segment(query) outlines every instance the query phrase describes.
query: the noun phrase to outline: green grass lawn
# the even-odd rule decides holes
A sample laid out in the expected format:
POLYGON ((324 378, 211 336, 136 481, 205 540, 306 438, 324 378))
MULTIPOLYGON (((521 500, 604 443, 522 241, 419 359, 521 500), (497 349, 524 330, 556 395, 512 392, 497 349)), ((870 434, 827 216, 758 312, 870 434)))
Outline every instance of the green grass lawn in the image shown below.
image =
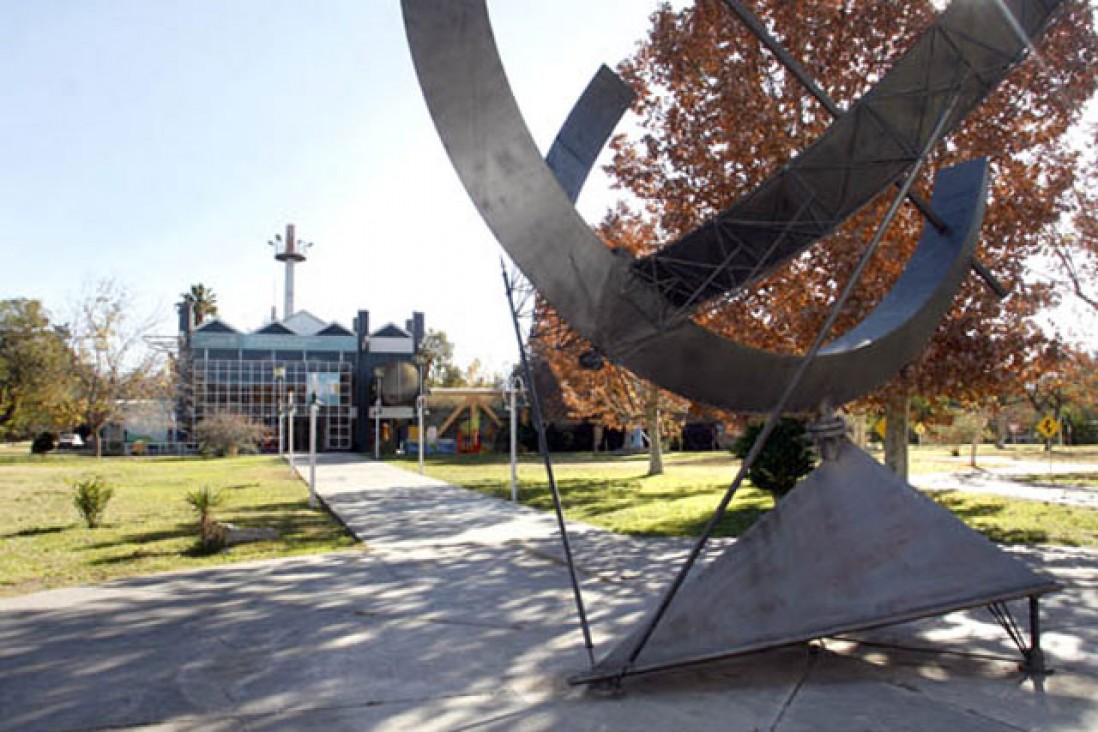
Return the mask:
POLYGON ((68 455, 30 456, 24 451, 0 450, 0 595, 18 594, 47 588, 96 582, 113 578, 274 557, 330 551, 355 546, 355 540, 324 511, 307 508, 307 487, 277 457, 257 456, 210 460, 198 458, 103 458, 68 455), (277 528, 280 539, 239 545, 208 556, 195 551, 198 523, 183 496, 204 485, 222 489, 226 499, 214 517, 242 526, 277 528), (115 488, 102 528, 87 530, 73 505, 71 481, 95 474, 115 488))
MULTIPOLYGON (((575 453, 554 456, 554 471, 569 517, 624 534, 660 536, 685 536, 699 533, 720 496, 731 481, 737 461, 720 453, 673 453, 665 456, 666 475, 646 478, 647 456, 610 456, 575 453)), ((506 456, 453 456, 433 458, 427 462, 427 472, 434 477, 500 498, 510 498, 510 473, 506 456)), ((718 528, 718 536, 737 536, 774 504, 769 494, 746 484, 738 494, 735 504, 718 528)), ((535 457, 524 456, 519 469, 519 496, 521 502, 543 510, 552 510, 552 500, 542 463, 535 457)))
MULTIPOLYGON (((951 455, 956 446, 940 445, 911 446, 909 453, 909 473, 914 475, 941 472, 952 472, 970 470, 970 449, 968 445, 959 446, 959 456, 951 455)), ((1009 444, 1000 449, 991 444, 981 444, 977 452, 977 468, 1005 467, 1020 461, 1048 463, 1051 457, 1041 444, 1009 444)), ((1092 463, 1098 465, 1098 445, 1053 447, 1051 458, 1051 463, 1092 463)), ((874 457, 883 462, 883 452, 878 443, 871 446, 869 451, 874 457)))
MULTIPOLYGON (((646 478, 647 460, 645 455, 611 456, 577 453, 554 456, 554 471, 568 517, 620 533, 643 536, 693 536, 699 534, 735 474, 739 462, 722 453, 676 453, 665 456, 666 474, 646 478)), ((1098 511, 1038 502, 956 492, 940 492, 929 496, 992 540, 1007 543, 1045 543, 1078 546, 1098 546, 1098 511)), ((506 456, 440 456, 427 459, 426 470, 431 476, 496 497, 510 498, 509 467, 506 456)), ((744 483, 714 535, 738 536, 774 505, 769 494, 744 483)), ((544 510, 552 510, 552 500, 542 464, 536 456, 522 456, 519 468, 519 498, 522 503, 544 510)), ((414 470, 415 458, 398 463, 414 470)))

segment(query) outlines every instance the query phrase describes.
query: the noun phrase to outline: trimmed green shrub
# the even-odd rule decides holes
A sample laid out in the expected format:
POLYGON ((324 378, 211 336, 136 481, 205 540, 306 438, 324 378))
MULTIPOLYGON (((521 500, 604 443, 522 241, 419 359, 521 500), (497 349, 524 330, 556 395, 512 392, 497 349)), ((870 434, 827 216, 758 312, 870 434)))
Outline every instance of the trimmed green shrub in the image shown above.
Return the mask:
POLYGON ((107 486, 104 480, 99 476, 91 476, 73 482, 74 490, 74 505, 89 529, 94 529, 100 526, 108 504, 114 495, 114 489, 107 486))
MULTIPOLYGON (((756 487, 771 492, 777 501, 794 488, 799 480, 813 469, 815 462, 814 453, 803 422, 793 417, 783 417, 770 435, 760 454, 748 472, 748 477, 756 487)), ((762 421, 750 423, 733 445, 732 452, 738 458, 745 459, 763 427, 762 421)))
POLYGON ((57 440, 55 435, 51 432, 40 432, 33 440, 31 446, 31 453, 40 455, 54 450, 57 446, 57 440))

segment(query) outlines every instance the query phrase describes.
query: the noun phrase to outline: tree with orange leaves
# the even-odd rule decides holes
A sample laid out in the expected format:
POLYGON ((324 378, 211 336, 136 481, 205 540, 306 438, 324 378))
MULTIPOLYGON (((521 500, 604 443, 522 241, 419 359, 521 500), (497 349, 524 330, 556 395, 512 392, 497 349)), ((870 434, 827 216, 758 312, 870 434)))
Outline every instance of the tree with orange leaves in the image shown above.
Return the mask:
MULTIPOLYGON (((663 474, 663 437, 676 416, 685 414, 690 405, 688 401, 636 376, 626 369, 608 363, 585 341, 573 332, 551 307, 540 299, 535 308, 535 324, 530 341, 536 357, 550 367, 559 387, 562 399, 572 415, 606 427, 627 431, 636 426, 642 426, 648 438, 649 465, 648 475, 663 474)), ((623 210, 609 214, 597 231, 608 246, 636 252, 651 238, 653 231, 644 220, 623 210)))
MULTIPOLYGON (((1048 232, 1060 221, 1066 196, 1082 171, 1065 139, 1095 89, 1098 46, 1091 6, 1068 2, 1033 54, 933 153, 916 186, 925 197, 936 169, 979 156, 989 156, 992 174, 990 200, 978 256, 1012 293, 1000 301, 978 279, 969 277, 924 355, 869 401, 886 404, 890 429, 906 449, 889 457, 894 469, 906 473, 907 401, 911 392, 973 403, 1003 392, 1018 393, 1039 369, 1050 340, 1034 317, 1057 300, 1058 292, 1029 275, 1027 261, 1048 249, 1048 232)), ((629 199, 604 219, 599 231, 610 246, 626 246, 640 256, 680 237, 754 187, 822 133, 831 122, 830 114, 738 23, 720 0, 702 0, 678 12, 665 5, 653 15, 650 35, 618 70, 637 93, 634 131, 614 138, 610 174, 629 199)), ((931 1, 865 4, 847 0, 756 0, 754 10, 839 105, 846 106, 866 91, 934 18, 931 1)), ((804 352, 816 333, 891 197, 888 191, 817 246, 748 291, 734 293, 695 312, 696 321, 739 342, 775 351, 804 352)), ((893 223, 887 239, 841 314, 835 336, 859 322, 896 280, 913 250, 925 222, 910 206, 893 223)), ((579 367, 564 362, 558 372, 573 373, 579 367)))

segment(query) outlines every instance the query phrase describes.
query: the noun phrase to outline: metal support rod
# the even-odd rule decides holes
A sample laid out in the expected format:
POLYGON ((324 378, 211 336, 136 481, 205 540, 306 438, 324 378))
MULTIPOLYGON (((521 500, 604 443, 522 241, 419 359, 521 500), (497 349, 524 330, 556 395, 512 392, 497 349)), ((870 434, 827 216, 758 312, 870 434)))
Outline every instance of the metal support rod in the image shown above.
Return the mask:
POLYGON ((552 496, 557 521, 583 637, 585 649, 591 666, 595 663, 592 639, 573 559, 561 501, 553 470, 552 462, 548 447, 539 397, 533 381, 532 372, 522 336, 514 297, 513 284, 508 275, 505 262, 501 256, 501 268, 507 298, 511 313, 514 330, 532 413, 538 437, 538 447, 542 456, 552 496))
POLYGON ((763 427, 714 513, 710 518, 683 565, 662 597, 655 612, 651 617, 617 675, 619 683, 636 661, 696 562, 717 525, 723 518, 731 501, 774 430, 787 403, 821 348, 838 318, 843 306, 849 298, 895 217, 932 147, 944 131, 946 121, 956 102, 955 95, 939 118, 924 149, 903 182, 897 195, 843 289, 820 328, 810 348, 801 361, 778 401, 768 414, 763 427))
POLYGON ((984 264, 973 256, 970 263, 971 268, 1000 299, 1005 299, 1010 293, 1006 287, 984 264))
POLYGON ((1041 633, 1039 613, 1039 596, 1033 595, 1028 597, 1029 613, 1030 639, 1029 647, 1025 654, 1025 662, 1021 668, 1025 671, 1032 674, 1050 674, 1054 671, 1047 666, 1041 644, 1041 633))
POLYGON ((768 30, 759 18, 752 13, 741 0, 724 0, 725 4, 774 55, 779 61, 833 117, 840 117, 843 112, 839 107, 823 90, 800 64, 768 30))
MULTIPOLYGON (((758 17, 753 14, 741 0, 724 0, 725 5, 738 17, 751 32, 833 117, 840 117, 844 112, 815 81, 808 72, 769 31, 758 17)), ((1009 294, 1005 286, 1000 282, 988 268, 973 257, 969 266, 1001 300, 1009 294)), ((947 228, 944 222, 932 209, 928 201, 915 192, 909 191, 906 197, 938 231, 944 232, 947 228)))
POLYGON ((1028 597, 1029 603, 1030 642, 1030 647, 1032 651, 1040 652, 1040 634, 1039 611, 1039 598, 1035 595, 1028 597))

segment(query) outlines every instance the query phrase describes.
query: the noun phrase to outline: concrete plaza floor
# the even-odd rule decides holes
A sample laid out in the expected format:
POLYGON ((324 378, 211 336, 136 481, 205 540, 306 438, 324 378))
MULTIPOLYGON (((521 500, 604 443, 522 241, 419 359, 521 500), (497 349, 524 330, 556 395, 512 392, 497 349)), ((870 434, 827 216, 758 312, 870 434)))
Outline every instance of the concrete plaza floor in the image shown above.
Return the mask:
MULTIPOLYGON (((235 565, 223 568, 160 575, 0 600, 0 730, 182 729, 487 730, 821 730, 949 730, 1098 729, 1098 553, 1062 547, 1014 550, 1021 559, 1058 577, 1066 590, 1043 600, 1044 644, 1057 673, 1033 680, 1016 671, 1016 652, 984 609, 824 641, 822 652, 799 646, 628 680, 621 695, 609 695, 569 686, 566 679, 587 665, 552 517, 487 498, 383 464, 325 455, 317 471, 324 501, 368 544, 368 550, 235 565), (989 654, 1007 661, 898 649, 894 645, 989 654)), ((627 632, 688 547, 682 540, 638 540, 573 524, 574 546, 598 650, 627 632)), ((1024 607, 1014 608, 1024 625, 1024 607)))

